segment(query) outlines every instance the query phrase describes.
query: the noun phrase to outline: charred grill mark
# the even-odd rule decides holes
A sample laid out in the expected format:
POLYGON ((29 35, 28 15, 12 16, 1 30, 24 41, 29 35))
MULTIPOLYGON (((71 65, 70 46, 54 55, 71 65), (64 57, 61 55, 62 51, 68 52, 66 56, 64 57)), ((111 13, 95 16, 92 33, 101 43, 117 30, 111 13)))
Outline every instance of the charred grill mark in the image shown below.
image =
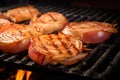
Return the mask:
POLYGON ((58 48, 61 53, 63 54, 67 53, 65 46, 63 44, 60 39, 60 36, 57 36, 56 39, 58 43, 57 45, 60 46, 58 48))
POLYGON ((82 51, 79 51, 76 47, 75 41, 77 41, 72 37, 67 37, 66 39, 72 44, 70 45, 74 45, 74 46, 69 47, 74 49, 69 49, 74 51, 70 51, 74 54, 77 54, 81 52, 82 51))
POLYGON ((57 39, 57 35, 53 34, 51 36, 53 46, 58 50, 61 55, 62 53, 62 52, 60 48, 60 42, 58 38, 57 39))
POLYGON ((59 36, 60 41, 61 41, 66 49, 70 48, 71 44, 67 37, 67 36, 60 34, 59 33, 60 38, 59 36))
POLYGON ((55 18, 53 15, 50 14, 47 15, 50 16, 51 19, 56 22, 58 20, 56 19, 55 18))
MULTIPOLYGON (((58 35, 52 34, 53 35, 48 35, 50 36, 52 40, 51 39, 52 44, 57 51, 59 52, 58 55, 61 54, 62 56, 65 51, 66 51, 64 46, 63 46, 61 42, 58 38, 58 35)), ((56 52, 56 54, 57 54, 57 53, 56 52)))
POLYGON ((41 45, 41 49, 48 51, 48 49, 44 46, 43 41, 41 38, 38 38, 39 42, 41 45))
POLYGON ((22 32, 22 30, 15 29, 20 33, 20 36, 25 36, 24 32, 22 32))
POLYGON ((47 23, 44 21, 40 18, 38 18, 38 22, 43 23, 47 23))
POLYGON ((79 53, 78 49, 73 46, 72 45, 69 49, 72 54, 70 54, 74 56, 77 55, 79 53))
POLYGON ((60 35, 62 36, 61 40, 62 39, 61 41, 65 47, 67 51, 66 50, 66 54, 71 55, 73 56, 78 54, 79 51, 78 50, 75 46, 76 45, 69 42, 72 40, 71 37, 69 37, 65 35, 60 35), (69 45, 68 46, 68 44, 69 44, 69 45), (67 46, 66 47, 66 45, 67 45, 67 46))
POLYGON ((53 34, 51 35, 49 35, 50 40, 53 45, 57 50, 59 46, 53 43, 55 42, 54 37, 57 35, 53 34))
POLYGON ((63 53, 61 54, 67 56, 73 55, 73 56, 78 54, 80 52, 75 46, 75 44, 74 39, 69 36, 64 35, 62 34, 58 34, 60 35, 56 35, 52 36, 53 38, 52 42, 54 43, 55 47, 57 47, 57 49, 61 52, 59 53, 63 53), (74 43, 74 44, 70 42, 73 41, 74 43))
POLYGON ((58 35, 59 37, 58 38, 60 41, 62 45, 65 49, 65 53, 69 55, 72 55, 71 51, 69 49, 71 45, 67 39, 65 35, 58 35))
MULTIPOLYGON (((36 32, 40 32, 38 33, 42 34, 43 30, 42 28, 39 28, 39 26, 33 25, 36 32)), ((34 34, 30 32, 32 31, 28 31, 32 34, 34 34)))
POLYGON ((25 28, 28 26, 24 25, 20 25, 25 28))

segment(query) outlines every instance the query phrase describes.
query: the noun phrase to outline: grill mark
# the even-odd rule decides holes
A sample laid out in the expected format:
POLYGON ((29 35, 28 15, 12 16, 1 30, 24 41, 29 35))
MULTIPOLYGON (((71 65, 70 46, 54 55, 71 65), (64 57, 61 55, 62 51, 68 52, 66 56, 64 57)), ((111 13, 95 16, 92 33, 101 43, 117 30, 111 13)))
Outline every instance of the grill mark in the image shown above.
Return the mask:
POLYGON ((71 45, 72 44, 68 42, 71 42, 66 39, 68 39, 67 36, 66 36, 62 34, 63 35, 59 34, 57 34, 61 37, 58 37, 63 44, 66 49, 70 47, 71 45), (65 44, 65 42, 66 42, 66 43, 65 44))
POLYGON ((40 36, 38 39, 42 46, 40 47, 44 48, 42 49, 48 51, 48 49, 44 46, 43 42, 40 38, 40 36))
MULTIPOLYGON (((72 44, 71 45, 75 45, 72 47, 74 48, 74 51, 71 51, 72 49, 69 50, 72 52, 70 53, 77 54, 79 53, 79 50, 74 46, 76 46, 75 43, 76 42, 72 40, 72 37, 66 37, 67 41, 68 41, 72 44), (78 52, 75 53, 73 52, 76 51, 78 52), (72 43, 73 41, 74 43, 72 43), (72 41, 72 42, 71 43, 71 41, 72 41)), ((71 48, 71 47, 70 46, 70 48, 71 48)))
MULTIPOLYGON (((42 43, 42 45, 46 48, 47 51, 48 51, 46 55, 50 55, 53 56, 53 55, 57 55, 57 53, 56 54, 54 54, 55 52, 50 51, 53 49, 54 50, 54 49, 57 50, 56 47, 54 47, 53 43, 51 42, 52 38, 50 37, 50 35, 47 35, 45 37, 47 37, 48 40, 47 41, 49 41, 50 45, 49 44, 47 44, 48 45, 48 47, 46 46, 46 43, 42 43), (48 48, 50 46, 50 48, 48 48), (52 43, 52 44, 51 43, 52 43)), ((42 40, 42 42, 45 42, 42 40)), ((53 35, 53 34, 52 34, 53 35)))
POLYGON ((58 20, 56 19, 50 14, 47 14, 51 17, 52 20, 56 22, 58 20))
MULTIPOLYGON (((67 48, 70 48, 65 44, 69 43, 66 36, 64 35, 59 35, 58 39, 60 40, 62 44, 65 48, 67 54, 72 55, 71 51, 67 48), (66 40, 67 43, 65 43, 66 40)), ((71 46, 71 45, 70 44, 70 46, 71 46)))
MULTIPOLYGON (((68 55, 68 58, 70 56, 71 58, 71 54, 73 57, 75 53, 75 56, 77 51, 78 53, 78 51, 74 46, 74 44, 72 44, 66 39, 69 38, 67 36, 63 35, 65 38, 65 42, 66 40, 68 41, 66 42, 71 44, 70 47, 68 49, 65 47, 66 53, 65 51, 64 55, 68 55)), ((63 46, 65 46, 64 44, 65 44, 64 40, 62 41, 61 41, 63 46)), ((63 39, 62 37, 61 39, 63 39)))
MULTIPOLYGON (((51 44, 53 48, 54 48, 58 51, 60 52, 56 53, 55 53, 53 54, 52 52, 48 50, 50 49, 47 49, 47 47, 45 47, 43 43, 44 39, 43 38, 43 41, 40 37, 39 40, 41 43, 41 48, 43 48, 43 49, 48 51, 49 52, 50 52, 50 54, 54 55, 55 54, 55 55, 59 56, 58 55, 61 57, 70 57, 78 55, 78 51, 79 52, 77 48, 74 46, 76 44, 72 44, 70 42, 69 40, 73 40, 68 36, 68 37, 62 34, 62 35, 51 34, 46 36, 45 37, 49 38, 47 39, 53 44, 51 44), (65 45, 68 43, 69 43, 72 45, 70 45, 69 49, 68 46, 65 45)), ((49 53, 46 54, 47 56, 49 53)), ((42 37, 44 38, 44 36, 42 37)))
POLYGON ((62 53, 59 47, 61 46, 55 43, 56 42, 60 40, 57 39, 57 35, 53 34, 55 35, 50 35, 50 36, 52 40, 51 40, 53 45, 60 53, 61 55, 62 53))
POLYGON ((51 42, 53 46, 53 47, 57 49, 58 46, 54 45, 54 37, 57 35, 53 34, 49 34, 48 36, 50 41, 51 41, 51 42))
POLYGON ((40 15, 35 7, 31 6, 27 6, 28 10, 30 14, 31 15, 33 15, 29 17, 33 17, 36 11, 37 16, 39 16, 40 15))
POLYGON ((61 55, 61 51, 59 50, 59 46, 55 44, 54 44, 56 40, 55 41, 55 37, 58 35, 52 34, 49 35, 50 41, 52 44, 51 44, 54 49, 52 52, 50 49, 51 54, 54 56, 54 60, 56 55, 57 56, 61 55), (54 53, 54 51, 55 51, 55 52, 54 53))
POLYGON ((56 36, 55 34, 53 37, 53 33, 52 35, 49 35, 49 36, 51 40, 51 42, 55 48, 58 48, 58 46, 54 44, 54 36, 56 36))
POLYGON ((61 36, 57 36, 56 39, 57 39, 59 43, 58 48, 61 53, 64 54, 64 50, 66 52, 64 45, 62 43, 59 38, 61 36))
POLYGON ((40 18, 38 18, 38 24, 39 22, 42 23, 47 23, 44 21, 40 18))
POLYGON ((20 34, 20 36, 25 36, 25 34, 26 33, 22 32, 22 29, 20 30, 16 29, 20 34))
POLYGON ((73 46, 71 46, 70 49, 69 49, 73 56, 78 55, 79 52, 78 49, 73 46))

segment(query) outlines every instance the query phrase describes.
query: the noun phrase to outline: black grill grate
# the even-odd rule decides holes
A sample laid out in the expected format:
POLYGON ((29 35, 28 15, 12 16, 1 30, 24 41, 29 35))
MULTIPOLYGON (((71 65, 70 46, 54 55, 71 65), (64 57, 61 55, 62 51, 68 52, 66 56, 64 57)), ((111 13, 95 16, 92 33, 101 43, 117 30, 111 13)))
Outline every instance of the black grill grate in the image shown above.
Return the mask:
MULTIPOLYGON (((38 5, 40 6, 35 6, 43 13, 50 11, 54 11, 59 12, 65 15, 69 20, 70 21, 95 21, 108 22, 116 25, 118 29, 118 33, 114 35, 112 35, 110 39, 96 46, 93 46, 89 56, 84 60, 80 62, 77 64, 70 66, 57 65, 57 66, 48 65, 44 67, 37 65, 36 63, 29 59, 29 58, 27 55, 27 51, 21 53, 16 55, 4 54, 1 51, 0 56, 0 63, 5 66, 13 66, 19 68, 33 70, 38 70, 43 71, 47 69, 55 71, 61 71, 61 72, 73 74, 81 76, 96 78, 103 78, 105 77, 112 72, 113 69, 117 66, 120 59, 120 38, 119 34, 120 30, 120 16, 118 11, 102 10, 98 9, 80 8, 67 7, 47 6, 42 6, 38 5)), ((10 8, 10 7, 8 8, 0 8, 1 11, 4 11, 10 8)))

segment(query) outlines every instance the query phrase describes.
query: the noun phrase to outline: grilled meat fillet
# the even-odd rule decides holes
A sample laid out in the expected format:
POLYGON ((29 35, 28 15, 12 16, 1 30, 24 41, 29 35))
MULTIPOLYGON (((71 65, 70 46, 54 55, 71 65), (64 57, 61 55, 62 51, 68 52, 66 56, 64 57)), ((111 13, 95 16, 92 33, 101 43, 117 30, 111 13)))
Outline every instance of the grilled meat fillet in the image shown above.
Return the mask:
POLYGON ((4 25, 12 23, 7 19, 3 18, 2 18, 0 20, 0 25, 4 25))
POLYGON ((56 12, 48 12, 43 14, 39 17, 35 15, 31 20, 30 23, 31 26, 35 27, 38 32, 42 32, 43 34, 47 34, 55 32, 60 31, 64 28, 67 23, 68 25, 68 21, 66 17, 60 13, 56 12))
POLYGON ((29 32, 30 31, 30 27, 28 25, 18 24, 11 23, 9 24, 0 25, 0 50, 1 50, 6 53, 18 53, 27 49, 28 49, 28 48, 30 44, 30 40, 31 36, 29 32))
POLYGON ((9 24, 10 22, 1 11, 0 13, 0 25, 9 24))
POLYGON ((104 41, 109 38, 112 33, 116 33, 117 31, 117 29, 112 25, 108 23, 102 22, 89 21, 86 21, 82 22, 72 22, 67 25, 63 30, 62 33, 66 34, 67 35, 71 35, 80 39, 82 42, 87 43, 98 43, 104 41))
POLYGON ((21 22, 26 20, 30 20, 34 15, 41 15, 40 11, 33 6, 29 5, 28 6, 24 6, 15 8, 7 11, 5 14, 5 16, 9 19, 14 22, 21 22))
POLYGON ((61 33, 60 32, 57 36, 57 34, 41 35, 37 37, 33 37, 32 42, 29 48, 28 54, 31 59, 37 63, 41 65, 43 65, 50 64, 55 65, 59 63, 65 65, 71 65, 76 63, 81 60, 87 56, 87 53, 82 53, 83 47, 83 45, 81 41, 71 36, 66 35, 61 33))
POLYGON ((0 19, 5 18, 6 18, 4 14, 1 12, 0 13, 0 19))

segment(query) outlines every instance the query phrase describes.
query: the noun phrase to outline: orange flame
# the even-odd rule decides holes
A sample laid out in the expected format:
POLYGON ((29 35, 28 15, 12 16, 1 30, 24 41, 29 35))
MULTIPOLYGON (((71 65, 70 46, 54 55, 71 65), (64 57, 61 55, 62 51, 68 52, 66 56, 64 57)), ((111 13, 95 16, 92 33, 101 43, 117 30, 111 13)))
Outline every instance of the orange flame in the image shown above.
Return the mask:
POLYGON ((26 71, 26 70, 18 70, 16 75, 16 80, 23 80, 24 77, 24 75, 26 79, 26 80, 29 80, 29 78, 32 72, 31 71, 26 71), (25 76, 26 75, 26 76, 25 76))

